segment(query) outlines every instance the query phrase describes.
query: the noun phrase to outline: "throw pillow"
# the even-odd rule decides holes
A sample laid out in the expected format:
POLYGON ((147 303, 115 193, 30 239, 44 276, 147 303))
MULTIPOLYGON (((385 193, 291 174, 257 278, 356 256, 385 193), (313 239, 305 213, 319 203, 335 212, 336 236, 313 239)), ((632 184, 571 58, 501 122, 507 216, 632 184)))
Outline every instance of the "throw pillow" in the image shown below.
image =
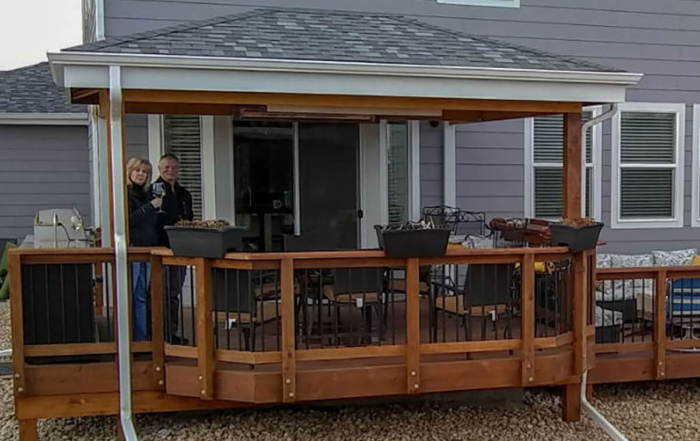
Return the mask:
POLYGON ((652 251, 652 255, 654 260, 654 266, 667 267, 686 266, 690 265, 697 253, 697 249, 684 249, 686 250, 668 251, 652 251))

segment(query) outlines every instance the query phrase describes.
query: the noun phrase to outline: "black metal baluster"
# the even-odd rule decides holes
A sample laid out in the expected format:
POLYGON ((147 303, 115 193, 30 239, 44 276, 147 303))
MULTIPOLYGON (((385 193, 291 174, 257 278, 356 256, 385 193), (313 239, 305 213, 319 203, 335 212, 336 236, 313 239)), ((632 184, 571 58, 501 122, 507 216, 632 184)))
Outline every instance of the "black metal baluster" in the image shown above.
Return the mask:
MULTIPOLYGON (((67 343, 66 335, 66 331, 67 325, 65 318, 65 307, 64 286, 63 269, 63 265, 59 264, 59 280, 60 288, 61 310, 61 330, 62 338, 61 343, 67 343)), ((76 278, 76 291, 75 289, 76 301, 79 289, 78 291, 77 282, 76 278)))
POLYGON ((45 282, 45 294, 46 302, 47 330, 47 343, 50 344, 52 343, 51 338, 52 334, 51 329, 50 310, 51 311, 49 295, 49 281, 48 264, 44 264, 45 282))
MULTIPOLYGON (((193 346, 197 345, 196 319, 196 315, 195 306, 196 303, 195 298, 195 286, 194 271, 193 267, 188 267, 190 279, 190 286, 191 316, 192 324, 193 346)), ((197 309, 203 306, 196 304, 197 309)))
POLYGON ((227 351, 231 349, 230 340, 231 327, 230 316, 230 298, 229 283, 228 281, 230 269, 223 269, 224 281, 225 308, 225 321, 224 328, 226 331, 227 351))

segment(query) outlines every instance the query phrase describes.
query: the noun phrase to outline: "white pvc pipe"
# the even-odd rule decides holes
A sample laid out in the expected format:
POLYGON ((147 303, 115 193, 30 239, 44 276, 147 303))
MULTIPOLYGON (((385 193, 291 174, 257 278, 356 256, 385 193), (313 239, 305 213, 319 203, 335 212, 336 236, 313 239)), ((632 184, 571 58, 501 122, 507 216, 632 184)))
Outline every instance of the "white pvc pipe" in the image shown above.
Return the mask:
MULTIPOLYGON (((618 113, 619 109, 618 104, 612 104, 609 110, 583 124, 581 140, 582 146, 581 153, 582 157, 581 159, 583 166, 583 171, 581 174, 581 190, 582 195, 581 202, 581 210, 585 215, 585 202, 588 197, 586 190, 586 174, 585 170, 586 158, 587 133, 588 129, 606 120, 613 118, 618 113)), ((593 204, 590 209, 593 211, 593 204)), ((600 161, 601 167, 602 165, 602 161, 600 161)), ((591 153, 595 155, 595 152, 591 153)), ((592 214, 588 214, 592 217, 592 214)))
POLYGON ((130 293, 128 275, 128 251, 126 239, 126 216, 125 187, 122 122, 123 103, 121 85, 121 74, 119 66, 110 66, 110 104, 111 154, 113 183, 112 192, 114 207, 114 237, 116 284, 115 288, 117 300, 117 324, 120 406, 120 417, 121 425, 126 441, 139 441, 132 420, 131 365, 130 337, 129 326, 129 297, 130 293))
POLYGON ((8 357, 12 356, 12 349, 7 349, 3 350, 0 350, 0 357, 8 357))
POLYGON ((585 371, 583 375, 581 390, 581 403, 583 408, 586 413, 593 421, 596 424, 610 436, 614 441, 628 441, 628 439, 614 426, 595 409, 586 398, 586 388, 588 371, 585 371))
MULTIPOLYGON (((628 441, 628 439, 614 426, 587 400, 586 395, 587 376, 588 372, 586 369, 583 374, 581 388, 581 404, 585 412, 593 421, 597 425, 611 437, 614 441, 628 441)), ((606 112, 596 117, 585 123, 582 127, 582 131, 583 159, 585 164, 585 155, 586 135, 589 128, 613 117, 618 113, 619 109, 617 104, 612 104, 610 109, 606 112)))

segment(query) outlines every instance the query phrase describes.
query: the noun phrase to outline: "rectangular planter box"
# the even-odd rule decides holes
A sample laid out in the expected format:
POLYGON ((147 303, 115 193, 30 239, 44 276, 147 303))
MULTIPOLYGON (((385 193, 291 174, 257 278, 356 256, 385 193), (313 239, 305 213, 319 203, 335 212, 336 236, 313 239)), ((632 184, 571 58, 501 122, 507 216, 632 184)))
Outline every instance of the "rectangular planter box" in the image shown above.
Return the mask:
POLYGON ((447 229, 399 230, 382 231, 379 226, 375 226, 376 231, 380 248, 383 249, 388 257, 396 258, 419 257, 434 257, 443 256, 446 251, 451 230, 447 229))
POLYGON ((576 227, 558 224, 551 224, 550 227, 552 244, 568 246, 573 253, 596 248, 600 233, 604 224, 602 223, 596 223, 591 225, 576 228, 576 227))
POLYGON ((170 244, 174 254, 178 256, 190 257, 221 258, 228 252, 233 251, 242 251, 242 236, 246 229, 242 227, 207 228, 167 226, 165 228, 169 238, 170 244))

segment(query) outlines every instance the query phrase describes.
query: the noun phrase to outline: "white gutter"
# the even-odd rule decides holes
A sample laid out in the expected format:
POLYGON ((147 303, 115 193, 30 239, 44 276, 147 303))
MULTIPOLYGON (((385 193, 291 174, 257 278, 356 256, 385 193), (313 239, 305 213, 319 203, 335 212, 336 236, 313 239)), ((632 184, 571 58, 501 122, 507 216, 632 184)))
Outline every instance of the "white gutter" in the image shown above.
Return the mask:
POLYGON ((109 66, 152 68, 182 68, 204 70, 222 70, 309 73, 335 73, 339 74, 396 76, 501 80, 584 83, 626 85, 635 85, 644 75, 639 73, 616 72, 566 71, 504 68, 445 66, 432 66, 404 64, 346 62, 305 60, 265 59, 236 58, 228 57, 159 55, 80 52, 57 52, 47 54, 52 69, 59 85, 63 84, 63 65, 109 66))
MULTIPOLYGON (((610 438, 616 441, 628 441, 628 439, 613 425, 586 399, 586 389, 588 369, 586 369, 583 374, 581 388, 581 404, 585 412, 593 421, 596 424, 610 436, 610 438)), ((586 137, 588 129, 604 121, 612 118, 618 113, 619 109, 618 104, 612 104, 609 110, 585 123, 582 127, 582 145, 586 146, 586 137)), ((585 164, 585 149, 582 150, 583 163, 585 164)))
POLYGON ((581 403, 583 408, 586 413, 593 421, 597 425, 610 436, 610 438, 616 441, 629 441, 623 434, 595 409, 586 398, 587 370, 583 373, 583 377, 581 387, 581 403))
POLYGON ((138 441, 132 418, 131 364, 129 312, 128 253, 126 238, 126 216, 125 187, 122 122, 123 104, 121 82, 121 72, 119 66, 111 66, 109 70, 110 82, 110 106, 111 150, 113 185, 112 192, 114 204, 114 237, 117 307, 117 325, 120 410, 121 425, 126 441, 138 441))
POLYGON ((0 125, 44 125, 81 126, 88 125, 88 113, 0 113, 0 125))

